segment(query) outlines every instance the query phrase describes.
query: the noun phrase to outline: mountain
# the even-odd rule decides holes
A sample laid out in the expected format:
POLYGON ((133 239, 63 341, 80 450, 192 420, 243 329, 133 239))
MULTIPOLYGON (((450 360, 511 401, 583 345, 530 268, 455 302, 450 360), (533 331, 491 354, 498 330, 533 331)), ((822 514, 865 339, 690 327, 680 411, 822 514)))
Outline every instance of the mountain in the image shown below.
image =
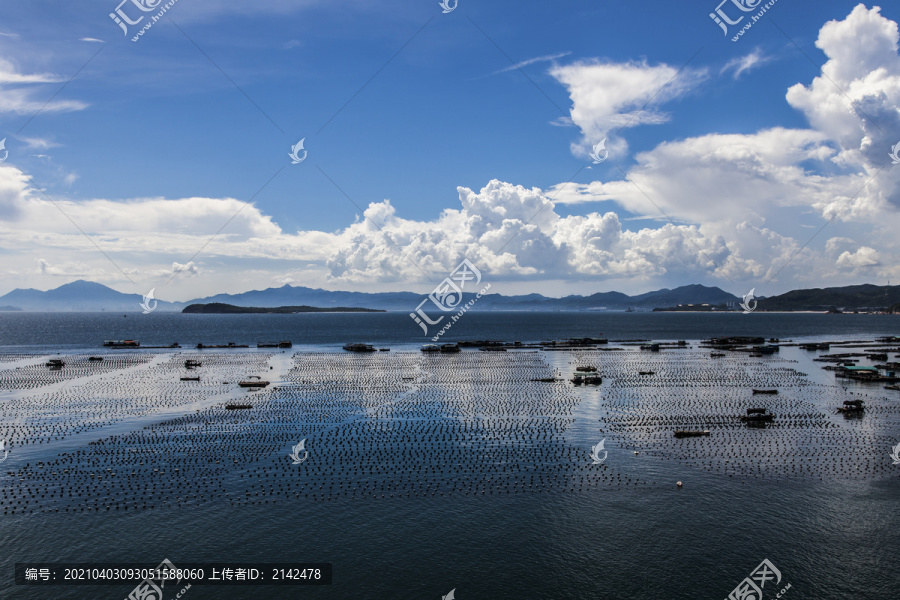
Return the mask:
MULTIPOLYGON (((16 289, 3 296, 0 304, 10 305, 28 311, 81 311, 85 312, 102 311, 129 312, 141 311, 140 304, 143 300, 142 294, 124 294, 98 283, 78 280, 47 291, 31 289, 16 289)), ((159 301, 157 310, 180 310, 182 305, 159 301)))
POLYGON ((772 311, 824 311, 834 308, 850 310, 869 308, 885 308, 900 303, 900 286, 877 286, 868 284, 828 288, 818 288, 795 290, 776 296, 767 297, 759 300, 757 310, 772 311))
MULTIPOLYGON (((627 308, 649 309, 689 303, 705 303, 716 304, 739 301, 739 298, 718 288, 699 285, 689 285, 671 289, 662 289, 631 297, 619 292, 603 292, 586 296, 572 295, 561 298, 548 297, 535 293, 525 295, 505 296, 498 294, 485 294, 471 309, 478 310, 578 311, 600 309, 623 310, 627 308)), ((414 312, 428 295, 410 292, 390 292, 372 293, 324 290, 298 286, 285 285, 281 287, 233 294, 220 294, 187 302, 166 302, 158 300, 156 311, 180 311, 190 304, 228 304, 240 307, 273 308, 289 306, 305 306, 325 309, 342 308, 362 308, 409 312, 414 312)), ((120 293, 101 284, 79 280, 48 291, 29 289, 16 289, 0 298, 0 305, 7 305, 29 311, 98 311, 131 312, 141 311, 142 295, 120 293)), ((427 300, 422 308, 426 313, 438 310, 427 300)), ((461 305, 475 298, 475 294, 465 292, 461 305)))
POLYGON ((244 307, 219 303, 211 303, 209 304, 192 304, 184 308, 182 312, 188 314, 285 314, 317 312, 350 312, 354 313, 369 312, 386 312, 382 310, 362 308, 334 307, 322 308, 307 306, 256 307, 244 307))

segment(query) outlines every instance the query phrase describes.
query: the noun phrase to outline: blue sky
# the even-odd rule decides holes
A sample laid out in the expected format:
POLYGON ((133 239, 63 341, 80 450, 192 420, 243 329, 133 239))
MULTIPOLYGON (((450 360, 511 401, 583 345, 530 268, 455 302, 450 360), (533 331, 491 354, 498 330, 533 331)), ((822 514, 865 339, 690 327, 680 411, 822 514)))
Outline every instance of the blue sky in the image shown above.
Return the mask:
MULTIPOLYGON (((133 19, 147 15, 126 37, 109 16, 119 3, 93 0, 76 4, 4 2, 0 41, 0 131, 10 155, 0 167, 0 250, 5 258, 0 294, 19 286, 46 289, 83 277, 135 294, 157 287, 157 297, 174 300, 288 284, 334 289, 427 291, 466 256, 484 272, 499 293, 565 294, 617 290, 633 293, 690 283, 717 285, 740 295, 755 286, 759 296, 794 288, 896 280, 897 179, 887 154, 899 139, 900 64, 894 35, 900 10, 894 5, 779 0, 735 43, 709 18, 718 2, 671 3, 467 2, 445 15, 437 2, 221 2, 180 0, 135 43, 130 38, 157 11, 143 12, 130 0, 121 9, 133 19), (587 153, 604 138, 610 158, 595 165, 587 153), (293 166, 287 153, 303 137, 307 159, 293 166)), ((720 6, 732 17, 756 15, 758 0, 742 0, 754 10, 740 11, 733 1, 720 6)))

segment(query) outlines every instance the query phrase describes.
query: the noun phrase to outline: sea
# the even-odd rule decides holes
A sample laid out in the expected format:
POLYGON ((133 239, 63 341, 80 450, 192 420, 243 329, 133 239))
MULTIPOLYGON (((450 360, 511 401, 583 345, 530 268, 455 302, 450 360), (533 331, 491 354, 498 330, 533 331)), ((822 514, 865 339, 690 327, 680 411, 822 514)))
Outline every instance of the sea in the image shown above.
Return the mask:
MULTIPOLYGON (((577 398, 559 456, 587 456, 601 435, 607 436, 605 470, 613 480, 642 482, 571 491, 551 488, 531 493, 398 494, 394 497, 343 495, 326 501, 303 495, 269 503, 206 502, 124 511, 41 511, 0 515, 0 599, 132 599, 134 585, 16 585, 15 564, 132 562, 139 563, 331 563, 333 577, 331 585, 167 586, 161 598, 147 595, 142 600, 260 599, 533 600, 841 599, 896 600, 900 587, 900 467, 891 464, 889 439, 900 445, 900 392, 887 393, 883 386, 843 387, 809 353, 789 344, 813 341, 850 342, 900 334, 900 316, 814 313, 472 312, 457 320, 438 343, 472 340, 539 341, 605 337, 622 351, 590 354, 608 380, 597 390, 576 390, 564 382, 554 384, 566 398, 577 398), (716 377, 718 367, 697 367, 710 353, 699 342, 715 336, 759 336, 785 344, 773 360, 728 355, 722 373, 772 376, 774 382, 808 378, 811 385, 797 387, 797 404, 822 413, 810 426, 795 460, 818 465, 820 476, 756 476, 752 463, 742 472, 729 471, 706 442, 689 443, 670 453, 670 431, 631 435, 612 407, 617 402, 642 419, 670 418, 692 393, 644 385, 625 371, 645 364, 664 375, 716 377), (865 421, 845 423, 830 413, 837 398, 866 397, 875 407, 865 421), (633 344, 640 340, 688 343, 688 355, 666 350, 649 358, 633 344), (880 462, 863 476, 823 465, 824 460, 856 465, 863 460, 880 462), (765 561, 777 569, 777 577, 751 579, 765 561)), ((192 315, 156 312, 147 315, 98 313, 0 313, 0 354, 77 356, 104 352, 104 340, 136 339, 142 347, 180 344, 186 353, 200 343, 250 345, 287 339, 294 345, 284 356, 334 354, 320 364, 350 365, 348 373, 376 361, 407 361, 422 374, 420 345, 433 342, 406 313, 254 315, 192 315), (347 342, 369 343, 392 351, 348 359, 340 347, 347 342)), ((749 456, 766 455, 773 443, 761 430, 728 450, 746 466, 749 456)), ((12 453, 0 470, 2 494, 29 483, 20 473, 27 466, 12 453)), ((0 426, 30 418, 10 408, 32 389, 0 394, 0 426)), ((566 377, 582 357, 576 352, 545 352, 538 358, 566 377)), ((698 387, 697 400, 714 404, 734 390, 732 381, 698 387)), ((477 392, 500 405, 516 399, 522 387, 497 385, 477 392)), ((464 356, 468 370, 481 359, 502 370, 516 358, 473 352, 464 356)), ((77 451, 106 436, 102 429, 79 438, 77 451)), ((454 386, 452 364, 444 363, 432 371, 454 386)), ((41 445, 43 460, 53 460, 63 449, 41 445)), ((154 423, 152 417, 124 423, 136 431, 154 423)), ((350 441, 330 437, 335 453, 351 448, 350 441)), ((126 354, 175 352, 143 349, 117 351, 126 354)), ((390 444, 368 451, 390 454, 390 444)), ((250 348, 233 351, 256 355, 264 351, 250 348)), ((447 393, 466 394, 465 384, 447 393)), ((169 410, 158 421, 174 418, 169 410)))

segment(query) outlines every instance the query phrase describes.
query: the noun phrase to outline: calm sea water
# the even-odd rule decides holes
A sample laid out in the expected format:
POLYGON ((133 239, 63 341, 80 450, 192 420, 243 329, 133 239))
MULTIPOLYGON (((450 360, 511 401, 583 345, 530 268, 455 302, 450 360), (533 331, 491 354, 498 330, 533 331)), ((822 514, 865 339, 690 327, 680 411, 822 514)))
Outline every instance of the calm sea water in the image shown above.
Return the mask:
MULTIPOLYGON (((242 506, 223 504, 115 514, 37 514, 0 517, 4 553, 0 560, 0 598, 122 599, 132 586, 28 589, 11 584, 16 561, 90 561, 189 562, 241 560, 249 562, 333 562, 335 585, 313 589, 193 587, 183 598, 439 599, 455 587, 458 600, 533 599, 722 599, 766 557, 778 566, 790 588, 783 598, 826 600, 853 597, 894 600, 900 587, 896 558, 900 553, 900 477, 871 481, 757 480, 738 483, 689 466, 665 465, 665 481, 683 479, 692 483, 681 490, 666 486, 575 494, 543 494, 442 498, 348 499, 329 502, 242 506)), ((141 315, 0 313, 0 345, 7 351, 76 351, 96 348, 106 339, 136 338, 144 345, 271 341, 291 338, 297 349, 333 349, 348 341, 412 348, 428 341, 407 314, 325 315, 141 315)), ((887 316, 802 314, 541 313, 470 313, 458 322, 444 339, 495 339, 529 341, 589 336, 617 339, 699 339, 719 335, 757 335, 787 339, 851 339, 900 334, 900 318, 887 316)), ((766 600, 778 591, 766 588, 766 600)))
MULTIPOLYGON (((177 341, 188 348, 201 343, 211 344, 231 342, 254 345, 259 341, 291 340, 298 346, 338 347, 348 341, 387 345, 407 345, 411 347, 432 342, 406 313, 258 315, 199 315, 155 312, 148 315, 92 313, 0 313, 0 346, 28 346, 52 348, 96 348, 109 339, 137 339, 145 346, 170 344, 177 341)), ((697 340, 722 335, 754 335, 784 339, 797 337, 845 339, 862 335, 900 335, 900 317, 888 315, 837 315, 802 313, 761 313, 741 314, 556 312, 550 313, 516 312, 469 312, 441 337, 441 341, 478 340, 536 341, 577 337, 606 337, 613 339, 697 340)))

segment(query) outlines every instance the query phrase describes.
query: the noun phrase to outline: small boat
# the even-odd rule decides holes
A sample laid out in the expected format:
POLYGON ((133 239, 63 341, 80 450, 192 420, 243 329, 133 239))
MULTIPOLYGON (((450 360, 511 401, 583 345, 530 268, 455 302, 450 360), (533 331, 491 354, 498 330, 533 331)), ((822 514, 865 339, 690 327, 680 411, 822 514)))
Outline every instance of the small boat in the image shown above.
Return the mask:
POLYGON ((267 387, 270 383, 269 381, 263 380, 258 376, 251 376, 246 380, 240 381, 238 385, 245 388, 262 387, 267 387))
POLYGON ((103 357, 94 356, 90 356, 88 360, 92 362, 101 361, 105 360, 104 359, 103 357))
POLYGON ((458 353, 462 350, 455 344, 444 344, 440 346, 440 352, 445 353, 458 353))
POLYGON ((711 352, 710 355, 710 357, 715 358, 719 358, 724 357, 727 355, 725 353, 717 352, 711 352))
POLYGON ((576 366, 576 371, 581 372, 596 372, 598 371, 597 367, 591 366, 578 366, 577 368, 576 366))
POLYGON ((376 350, 371 344, 357 343, 347 343, 342 348, 346 351, 362 353, 375 352, 376 350))
POLYGON ((656 372, 650 371, 639 371, 638 375, 654 375, 655 373, 656 372))
POLYGON ((185 360, 184 364, 185 368, 191 369, 193 368, 202 366, 202 362, 190 359, 186 360, 185 360))
POLYGON ((776 389, 757 389, 756 388, 752 389, 752 394, 766 394, 773 395, 778 394, 778 390, 776 389))
POLYGON ((570 381, 575 385, 598 385, 602 384, 602 377, 597 375, 584 375, 576 374, 570 381))
POLYGON ((225 405, 225 410, 232 410, 251 409, 253 405, 247 404, 241 404, 231 403, 225 405))
POLYGON ((426 344, 428 345, 423 345, 420 350, 425 353, 440 352, 440 349, 441 350, 439 346, 434 344, 426 344))
POLYGON ((60 359, 51 359, 44 365, 52 369, 59 369, 65 366, 65 362, 60 359))
POLYGON ((551 378, 537 378, 531 379, 531 381, 536 382, 544 382, 546 383, 560 381, 556 378, 555 378, 549 377, 551 378))
POLYGON ((292 342, 288 340, 283 341, 275 342, 257 342, 257 348, 292 348, 292 342))
POLYGON ((390 350, 390 348, 379 348, 379 351, 382 352, 389 352, 390 350))
POLYGON ((198 376, 185 376, 180 378, 181 381, 200 381, 200 377, 198 376))
POLYGON ((648 344, 640 345, 640 349, 642 350, 659 351, 660 349, 660 344, 658 343, 650 343, 652 344, 648 344))
POLYGON ((103 343, 103 346, 108 347, 122 348, 129 347, 140 347, 140 342, 136 340, 108 340, 103 343))
POLYGON ((197 344, 196 348, 199 349, 209 348, 210 349, 221 349, 244 348, 249 348, 249 345, 244 344, 240 345, 233 342, 230 342, 226 344, 209 345, 200 343, 197 344))
POLYGON ((710 434, 709 430, 676 430, 674 433, 675 438, 694 437, 709 436, 710 434))
POLYGON ((864 411, 864 401, 860 400, 851 400, 847 401, 844 401, 843 406, 837 408, 837 412, 848 413, 860 413, 864 411))

